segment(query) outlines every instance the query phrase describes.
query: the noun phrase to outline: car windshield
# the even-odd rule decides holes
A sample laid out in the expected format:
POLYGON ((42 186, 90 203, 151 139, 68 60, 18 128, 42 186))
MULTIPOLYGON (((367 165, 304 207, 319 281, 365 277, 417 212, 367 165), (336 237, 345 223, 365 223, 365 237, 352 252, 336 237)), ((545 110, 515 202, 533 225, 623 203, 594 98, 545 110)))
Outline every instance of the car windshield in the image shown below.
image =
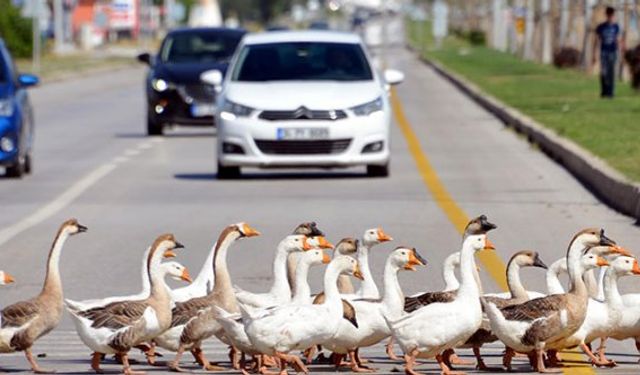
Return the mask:
POLYGON ((238 62, 231 78, 236 81, 246 81, 250 82, 271 81, 308 80, 325 81, 364 81, 373 79, 372 72, 364 52, 359 44, 349 43, 307 42, 284 42, 282 43, 259 44, 245 46, 238 57, 238 62))
POLYGON ((234 52, 241 38, 241 35, 216 32, 198 33, 188 33, 186 32, 169 35, 163 44, 160 54, 161 61, 165 63, 192 63, 215 62, 228 60, 234 52))

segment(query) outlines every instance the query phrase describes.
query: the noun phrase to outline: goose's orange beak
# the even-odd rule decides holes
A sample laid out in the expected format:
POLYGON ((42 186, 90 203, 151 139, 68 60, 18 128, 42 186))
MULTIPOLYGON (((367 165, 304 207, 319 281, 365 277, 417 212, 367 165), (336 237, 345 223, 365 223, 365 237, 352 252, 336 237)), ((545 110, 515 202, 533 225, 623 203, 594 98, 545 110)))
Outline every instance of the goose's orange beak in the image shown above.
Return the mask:
POLYGON ((485 239, 485 245, 484 249, 487 250, 495 250, 495 246, 490 240, 487 236, 485 239))
POLYGON ((361 271, 360 267, 358 263, 356 263, 355 268, 353 274, 353 276, 361 280, 364 280, 364 278, 361 271))
POLYGON ((9 274, 5 272, 4 275, 4 282, 5 284, 9 284, 15 282, 15 279, 9 274))
POLYGON ((303 251, 307 251, 311 249, 312 249, 312 247, 308 242, 307 238, 305 237, 303 237, 303 245, 302 247, 303 251))
POLYGON ((392 241, 393 239, 393 238, 385 233, 382 229, 383 228, 378 228, 377 231, 377 238, 379 242, 383 242, 392 241))
POLYGON ((637 260, 634 260, 633 268, 632 269, 632 273, 636 275, 640 275, 640 267, 637 260))
POLYGON ((416 254, 413 250, 409 254, 409 258, 407 263, 405 264, 404 269, 407 270, 412 271, 416 271, 415 266, 419 266, 420 265, 424 266, 426 262, 418 256, 416 254))
POLYGON ((613 253, 619 254, 623 256, 628 256, 633 257, 632 253, 628 250, 618 245, 614 245, 609 247, 610 248, 610 252, 613 253))
POLYGON ((323 257, 322 262, 323 264, 327 264, 330 263, 331 259, 329 255, 323 251, 323 257))
POLYGON ((187 268, 184 268, 184 269, 180 277, 183 280, 189 283, 192 283, 192 280, 187 268))
POLYGON ((163 256, 165 258, 173 258, 177 256, 173 249, 169 249, 164 251, 163 256))
POLYGON ((243 234, 248 237, 259 236, 260 234, 260 232, 245 223, 244 225, 243 223, 243 234))
POLYGON ((321 249, 333 249, 334 247, 334 245, 329 242, 324 236, 319 236, 317 237, 318 245, 321 249))
POLYGON ((609 265, 609 262, 605 259, 601 257, 598 256, 597 259, 597 265, 598 267, 607 266, 609 265))

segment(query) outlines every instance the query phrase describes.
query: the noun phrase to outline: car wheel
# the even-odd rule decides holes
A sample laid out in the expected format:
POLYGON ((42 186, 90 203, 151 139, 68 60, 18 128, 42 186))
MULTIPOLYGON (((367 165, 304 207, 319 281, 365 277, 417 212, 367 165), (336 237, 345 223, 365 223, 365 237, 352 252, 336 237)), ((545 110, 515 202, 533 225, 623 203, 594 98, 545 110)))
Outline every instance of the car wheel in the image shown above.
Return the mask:
POLYGON ((6 169, 5 173, 7 177, 14 178, 21 178, 25 172, 25 159, 23 158, 18 158, 18 161, 14 164, 6 167, 6 169))
POLYGON ((32 158, 30 154, 27 154, 25 157, 24 168, 24 172, 28 174, 31 174, 32 172, 32 158))
POLYGON ((159 136, 163 135, 163 125, 157 121, 158 120, 149 115, 148 114, 147 119, 147 135, 152 136, 159 136))
POLYGON ((240 167, 236 166, 223 166, 219 163, 218 162, 217 171, 217 179, 232 179, 239 178, 241 175, 241 171, 240 167))
POLYGON ((390 165, 387 164, 383 165, 367 165, 367 175, 370 177, 388 177, 389 175, 389 166, 390 165))

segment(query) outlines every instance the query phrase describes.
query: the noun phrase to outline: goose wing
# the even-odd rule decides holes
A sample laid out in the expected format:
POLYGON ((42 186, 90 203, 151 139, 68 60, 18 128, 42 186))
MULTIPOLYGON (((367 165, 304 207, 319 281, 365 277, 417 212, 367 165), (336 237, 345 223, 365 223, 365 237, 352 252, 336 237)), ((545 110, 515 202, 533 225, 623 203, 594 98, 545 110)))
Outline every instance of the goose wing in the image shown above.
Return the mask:
POLYGON ((557 313, 566 306, 566 295, 562 294, 557 294, 544 297, 533 299, 523 303, 509 306, 501 309, 501 311, 505 319, 515 321, 533 321, 542 318, 548 318, 557 313))
MULTIPOLYGON (((357 328, 358 326, 355 308, 346 300, 342 298, 343 312, 343 319, 348 321, 357 328)), ((323 304, 326 298, 324 292, 321 292, 314 297, 312 304, 316 305, 323 304)), ((361 300, 367 300, 365 299, 358 299, 361 300)))
POLYGON ((141 319, 146 309, 149 305, 144 301, 122 301, 120 302, 114 302, 104 306, 92 308, 87 310, 78 312, 77 314, 92 321, 92 328, 100 328, 119 329, 125 327, 132 326, 141 319))
POLYGON ((438 292, 427 292, 416 296, 410 297, 405 297, 404 311, 409 313, 418 309, 424 306, 434 303, 443 303, 452 302, 455 298, 457 294, 457 291, 440 291, 438 292))
POLYGON ((172 310, 172 318, 171 327, 187 324, 189 320, 198 315, 198 311, 199 312, 210 307, 211 304, 207 296, 203 296, 190 299, 184 302, 178 302, 172 310))
POLYGON ((40 307, 35 302, 30 300, 31 301, 26 301, 18 302, 5 308, 1 312, 1 328, 16 327, 21 327, 40 315, 40 307))

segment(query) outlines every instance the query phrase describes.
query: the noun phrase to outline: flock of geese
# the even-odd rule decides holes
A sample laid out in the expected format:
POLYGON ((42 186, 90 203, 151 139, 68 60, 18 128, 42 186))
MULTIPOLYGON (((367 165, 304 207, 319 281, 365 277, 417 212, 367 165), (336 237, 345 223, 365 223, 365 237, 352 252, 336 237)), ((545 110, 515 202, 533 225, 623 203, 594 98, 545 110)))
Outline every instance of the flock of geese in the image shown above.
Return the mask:
MULTIPOLYGON (((586 229, 577 233, 570 242, 565 256, 547 267, 535 251, 519 251, 512 256, 506 270, 509 293, 483 294, 474 253, 495 248, 486 234, 497 227, 483 215, 470 221, 464 233, 461 249, 446 258, 443 269, 446 289, 404 296, 398 278, 399 271, 412 271, 427 264, 414 248, 401 246, 390 252, 385 263, 381 293, 369 269, 368 253, 375 245, 392 240, 381 228, 366 230, 361 239, 346 238, 332 246, 314 222, 302 223, 278 244, 273 263, 273 284, 268 292, 258 293, 241 289, 233 285, 226 258, 229 249, 238 239, 258 236, 259 232, 245 223, 231 224, 221 232, 196 279, 192 280, 186 268, 175 261, 162 261, 176 256, 176 251, 183 247, 172 234, 161 234, 144 253, 141 272, 143 288, 139 294, 80 301, 64 299, 58 264, 62 248, 67 238, 88 230, 72 218, 61 225, 49 253, 43 290, 33 298, 7 306, 0 313, 0 353, 24 351, 34 373, 48 373, 35 361, 31 348, 36 341, 59 325, 65 307, 71 316, 80 339, 93 352, 91 367, 99 374, 104 356, 113 354, 122 365, 125 374, 135 374, 130 365, 128 354, 134 347, 143 350, 150 365, 166 366, 175 371, 186 371, 181 366, 183 353, 188 351, 205 371, 228 370, 209 361, 202 349, 203 341, 215 337, 230 347, 229 356, 233 369, 271 375, 270 367, 278 367, 281 375, 286 375, 288 366, 305 373, 316 352, 326 350, 332 353, 328 358, 321 353, 315 358, 357 372, 375 372, 359 354, 359 349, 387 340, 387 354, 397 360, 393 347, 397 343, 404 353, 405 373, 415 375, 416 358, 435 358, 444 374, 454 373, 452 366, 466 363, 455 354, 456 348, 473 348, 479 370, 487 370, 480 351, 483 344, 500 340, 505 346, 503 366, 510 371, 512 358, 518 354, 528 356, 532 368, 539 372, 558 371, 560 350, 579 346, 596 366, 616 366, 605 356, 605 341, 609 338, 620 340, 634 338, 640 351, 640 294, 619 295, 616 283, 621 276, 640 274, 638 262, 631 254, 606 236, 603 229, 586 229), (529 291, 522 285, 519 275, 521 267, 538 267, 547 269, 548 294, 529 291), (321 293, 312 296, 307 278, 310 267, 327 264, 321 293), (156 347, 177 353, 172 361, 161 363, 156 360, 156 347), (191 282, 186 287, 171 289, 165 282, 166 277, 191 282), (559 280, 561 273, 568 273, 570 284, 567 292, 559 280), (589 344, 600 338, 600 348, 594 353, 589 344), (358 289, 353 287, 351 276, 362 280, 358 289), (323 251, 334 248, 333 258, 323 251), (594 272, 600 266, 597 279, 594 272)), ((15 281, 9 274, 0 271, 0 285, 15 281)))

